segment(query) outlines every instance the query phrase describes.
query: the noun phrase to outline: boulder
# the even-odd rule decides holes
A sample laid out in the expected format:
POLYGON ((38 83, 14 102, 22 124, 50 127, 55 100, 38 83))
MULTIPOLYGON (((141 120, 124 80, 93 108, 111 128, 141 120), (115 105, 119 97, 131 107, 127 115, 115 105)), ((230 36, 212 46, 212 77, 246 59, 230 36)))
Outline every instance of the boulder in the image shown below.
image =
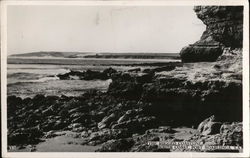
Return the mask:
POLYGON ((222 124, 221 122, 215 122, 215 117, 214 115, 206 119, 200 123, 197 130, 202 134, 200 135, 210 135, 220 133, 220 129, 222 124))
POLYGON ((104 70, 103 69, 103 74, 105 74, 109 77, 113 76, 111 75, 117 73, 117 70, 114 69, 110 67, 111 68, 108 68, 104 70))
POLYGON ((83 138, 87 138, 89 135, 90 134, 86 131, 83 131, 81 134, 82 139, 83 138))
POLYGON ((108 127, 109 127, 109 126, 112 122, 116 121, 117 117, 113 112, 112 114, 103 118, 101 122, 98 123, 98 128, 101 129, 108 127))

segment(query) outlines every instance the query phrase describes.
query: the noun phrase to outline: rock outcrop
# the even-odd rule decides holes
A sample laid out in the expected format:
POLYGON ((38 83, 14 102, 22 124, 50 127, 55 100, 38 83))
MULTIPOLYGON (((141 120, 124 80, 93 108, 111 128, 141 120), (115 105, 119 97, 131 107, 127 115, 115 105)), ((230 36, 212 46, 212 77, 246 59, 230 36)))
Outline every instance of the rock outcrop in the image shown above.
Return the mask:
POLYGON ((208 62, 215 61, 222 53, 224 47, 229 47, 233 49, 242 47, 243 35, 243 6, 197 6, 193 8, 196 13, 198 18, 201 19, 206 26, 206 29, 203 34, 199 41, 193 44, 183 48, 180 53, 183 62, 193 62, 210 61, 208 62))
POLYGON ((84 71, 80 72, 82 71, 73 71, 71 70, 70 72, 63 74, 58 74, 57 77, 62 80, 72 80, 76 79, 85 80, 105 80, 110 79, 110 78, 112 74, 118 72, 112 68, 108 68, 102 71, 103 72, 98 71, 94 71, 87 69, 89 70, 84 71))

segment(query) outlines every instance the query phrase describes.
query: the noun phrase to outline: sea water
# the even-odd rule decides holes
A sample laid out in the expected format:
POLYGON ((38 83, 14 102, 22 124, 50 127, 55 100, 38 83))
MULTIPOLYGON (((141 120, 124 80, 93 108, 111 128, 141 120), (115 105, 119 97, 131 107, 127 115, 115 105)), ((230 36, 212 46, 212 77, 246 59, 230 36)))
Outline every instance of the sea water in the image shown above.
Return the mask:
POLYGON ((159 62, 169 62, 169 60, 160 60, 156 59, 152 60, 144 59, 137 60, 133 59, 75 59, 68 59, 52 58, 46 59, 42 58, 19 58, 21 59, 16 58, 12 59, 8 59, 7 72, 7 95, 14 95, 22 97, 32 97, 38 94, 49 95, 59 95, 76 96, 80 95, 86 91, 86 90, 95 89, 102 91, 106 91, 109 85, 112 81, 111 79, 107 80, 93 80, 89 81, 81 80, 61 80, 56 76, 59 74, 63 74, 68 72, 71 70, 79 71, 90 70, 101 71, 107 68, 111 67, 119 71, 125 71, 129 69, 136 68, 128 65, 131 64, 159 62), (125 64, 126 66, 119 65, 120 64, 125 64), (118 65, 119 66, 114 66, 114 64, 118 65))

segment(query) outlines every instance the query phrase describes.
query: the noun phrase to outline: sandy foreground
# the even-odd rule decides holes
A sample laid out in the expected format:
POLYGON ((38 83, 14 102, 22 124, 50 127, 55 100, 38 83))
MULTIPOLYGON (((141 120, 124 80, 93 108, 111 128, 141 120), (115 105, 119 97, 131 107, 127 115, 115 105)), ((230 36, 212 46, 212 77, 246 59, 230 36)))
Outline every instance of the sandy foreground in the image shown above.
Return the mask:
MULTIPOLYGON (((43 139, 43 142, 41 142, 36 145, 29 145, 25 147, 19 146, 10 146, 10 148, 9 152, 94 152, 102 146, 100 145, 81 145, 85 138, 81 138, 81 133, 69 131, 61 131, 54 133, 55 137, 43 139)), ((195 129, 190 128, 186 127, 181 127, 177 128, 172 128, 177 132, 170 135, 177 140, 182 140, 184 141, 190 139, 193 135, 197 133, 197 130, 195 129)), ((169 133, 159 133, 158 136, 160 137, 169 136, 169 133)))

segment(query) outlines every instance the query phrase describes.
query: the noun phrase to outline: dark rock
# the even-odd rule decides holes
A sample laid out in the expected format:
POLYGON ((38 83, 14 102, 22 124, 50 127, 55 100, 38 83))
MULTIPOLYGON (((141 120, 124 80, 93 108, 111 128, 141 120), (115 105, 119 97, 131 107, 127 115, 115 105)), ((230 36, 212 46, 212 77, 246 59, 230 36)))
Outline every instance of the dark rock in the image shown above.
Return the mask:
POLYGON ((117 73, 117 70, 114 69, 110 67, 110 68, 105 69, 103 72, 103 74, 105 74, 109 77, 113 76, 111 75, 117 73))
POLYGON ((14 96, 8 96, 7 100, 8 108, 9 109, 8 112, 9 114, 9 111, 14 111, 12 110, 18 109, 16 108, 22 106, 22 98, 14 96))
POLYGON ((92 114, 92 119, 93 119, 98 122, 100 122, 105 116, 106 115, 105 112, 101 111, 97 113, 96 112, 93 116, 92 114))
POLYGON ((8 134, 8 145, 27 144, 32 144, 36 143, 40 141, 39 138, 43 136, 43 132, 38 128, 40 127, 32 127, 30 128, 25 128, 27 129, 21 128, 10 134, 8 134))
POLYGON ((129 69, 128 72, 138 72, 142 70, 139 68, 135 68, 133 69, 129 69))
POLYGON ((135 81, 134 77, 133 77, 128 73, 124 73, 120 72, 118 73, 112 74, 111 78, 113 81, 120 82, 134 82, 135 81))
POLYGON ((179 78, 166 77, 162 78, 157 78, 151 83, 147 83, 143 84, 141 99, 145 102, 151 102, 153 106, 148 106, 143 109, 151 115, 157 116, 164 125, 171 122, 162 122, 165 120, 172 120, 176 121, 172 124, 179 125, 198 125, 204 118, 215 114, 220 122, 231 121, 242 121, 241 113, 242 115, 242 87, 241 83, 234 82, 216 81, 209 81, 187 82, 187 80, 179 78))
POLYGON ((82 71, 73 71, 71 70, 70 72, 63 74, 58 74, 57 77, 58 77, 62 80, 78 79, 87 80, 95 80, 97 79, 102 80, 106 80, 110 78, 112 74, 116 73, 117 71, 111 68, 107 68, 109 69, 105 69, 103 72, 97 71, 95 71, 89 70, 81 72, 82 71))
POLYGON ((148 68, 146 69, 145 69, 141 72, 144 73, 151 73, 152 71, 153 70, 148 68))
POLYGON ((8 144, 11 145, 18 144, 22 144, 26 143, 27 139, 29 138, 29 134, 27 133, 14 133, 9 135, 8 136, 8 144))
POLYGON ((88 80, 99 79, 103 80, 107 80, 108 78, 107 74, 105 74, 101 72, 89 70, 87 70, 84 74, 82 78, 81 76, 81 79, 88 80))
POLYGON ((145 74, 141 74, 137 76, 136 77, 136 82, 144 84, 144 83, 148 83, 152 82, 154 75, 154 73, 147 73, 145 74))
POLYGON ((108 90, 108 94, 112 95, 116 97, 121 97, 133 100, 139 99, 141 97, 142 89, 142 84, 134 82, 122 82, 114 80, 109 86, 108 90))
POLYGON ((70 116, 68 115, 70 115, 68 110, 67 109, 63 109, 59 111, 58 115, 59 115, 66 118, 70 116))
POLYGON ((188 46, 183 48, 180 53, 180 55, 183 63, 184 62, 206 62, 204 61, 211 62, 216 61, 217 58, 221 55, 223 51, 221 47, 219 46, 201 46, 191 45, 193 46, 188 46))

